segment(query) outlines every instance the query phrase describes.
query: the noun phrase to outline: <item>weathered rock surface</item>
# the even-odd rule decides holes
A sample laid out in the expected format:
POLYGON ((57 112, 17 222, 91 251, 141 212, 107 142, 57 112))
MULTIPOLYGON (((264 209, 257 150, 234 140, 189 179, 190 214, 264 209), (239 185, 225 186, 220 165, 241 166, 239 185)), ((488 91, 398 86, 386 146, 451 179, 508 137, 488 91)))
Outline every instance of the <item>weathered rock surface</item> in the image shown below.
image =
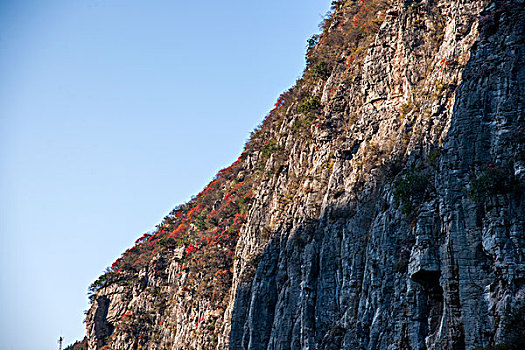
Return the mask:
MULTIPOLYGON (((252 138, 225 188, 252 181, 250 201, 243 208, 244 222, 224 247, 234 257, 217 271, 191 270, 186 245, 151 254, 151 259, 136 273, 112 280, 97 290, 87 320, 89 349, 208 349, 472 349, 502 344, 519 350, 525 328, 525 1, 432 0, 398 1, 340 1, 311 55, 337 47, 327 77, 302 79, 281 109, 270 115, 259 133, 252 138), (354 9, 373 12, 376 29, 362 28, 371 38, 361 40, 366 46, 337 41, 337 32, 361 25, 354 9), (207 274, 224 275, 226 290, 220 297, 198 285, 207 274), (303 104, 311 96, 318 96, 319 105, 309 111, 303 104)), ((227 202, 226 197, 209 205, 215 211, 227 202)), ((197 222, 190 230, 200 233, 197 222)))

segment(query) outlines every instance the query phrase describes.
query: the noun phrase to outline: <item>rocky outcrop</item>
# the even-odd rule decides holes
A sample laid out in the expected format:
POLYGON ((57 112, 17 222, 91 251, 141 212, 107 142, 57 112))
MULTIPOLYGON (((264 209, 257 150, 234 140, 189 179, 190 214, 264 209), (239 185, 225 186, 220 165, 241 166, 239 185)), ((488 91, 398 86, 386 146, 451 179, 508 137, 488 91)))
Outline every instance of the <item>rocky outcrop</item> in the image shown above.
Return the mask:
POLYGON ((471 349, 495 346, 519 349, 524 344, 525 318, 525 210, 524 203, 525 151, 525 11, 525 1, 378 0, 374 1, 337 1, 320 37, 313 37, 307 54, 308 68, 295 87, 283 95, 258 131, 254 133, 239 161, 223 171, 195 200, 173 211, 151 236, 144 237, 93 287, 94 301, 87 318, 89 348, 132 349, 471 349))
POLYGON ((85 338, 80 341, 77 341, 74 343, 66 347, 65 350, 87 350, 88 348, 87 341, 87 337, 83 337, 85 338))

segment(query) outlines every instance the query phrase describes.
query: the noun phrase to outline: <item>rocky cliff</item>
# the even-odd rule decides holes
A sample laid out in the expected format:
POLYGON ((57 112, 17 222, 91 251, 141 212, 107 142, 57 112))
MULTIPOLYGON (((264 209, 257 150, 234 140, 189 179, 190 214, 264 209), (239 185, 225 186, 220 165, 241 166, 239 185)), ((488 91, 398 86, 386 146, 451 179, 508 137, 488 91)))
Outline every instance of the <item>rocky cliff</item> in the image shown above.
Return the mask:
POLYGON ((223 171, 193 200, 174 209, 152 234, 145 234, 90 287, 92 304, 86 319, 88 349, 520 349, 525 348, 525 111, 525 1, 433 0, 334 0, 331 14, 323 23, 323 33, 309 40, 306 71, 293 88, 284 93, 249 141, 238 161, 223 171))

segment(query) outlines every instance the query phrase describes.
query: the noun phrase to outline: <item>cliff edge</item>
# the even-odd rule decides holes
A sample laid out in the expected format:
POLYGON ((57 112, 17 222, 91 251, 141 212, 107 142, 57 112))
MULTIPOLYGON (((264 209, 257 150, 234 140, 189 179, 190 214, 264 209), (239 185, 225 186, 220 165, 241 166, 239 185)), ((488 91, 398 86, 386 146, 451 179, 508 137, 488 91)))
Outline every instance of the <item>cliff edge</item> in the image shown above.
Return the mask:
POLYGON ((323 32, 309 40, 306 71, 293 88, 283 94, 259 128, 254 131, 238 161, 223 171, 193 200, 174 209, 152 234, 144 235, 90 287, 92 304, 86 319, 88 349, 525 349, 525 65, 525 0, 430 0, 341 0, 332 2, 331 14, 323 23, 323 32))

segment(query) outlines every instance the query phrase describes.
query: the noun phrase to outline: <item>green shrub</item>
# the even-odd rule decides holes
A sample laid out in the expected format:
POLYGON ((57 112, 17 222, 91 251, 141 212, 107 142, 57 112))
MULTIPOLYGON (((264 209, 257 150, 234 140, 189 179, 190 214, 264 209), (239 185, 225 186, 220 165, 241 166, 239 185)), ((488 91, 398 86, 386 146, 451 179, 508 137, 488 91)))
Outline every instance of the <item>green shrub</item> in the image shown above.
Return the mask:
POLYGON ((398 273, 406 273, 408 269, 408 260, 403 258, 404 259, 401 259, 396 263, 395 270, 398 273))
POLYGON ((194 223, 197 229, 201 231, 205 230, 207 227, 206 218, 209 212, 209 209, 204 209, 201 213, 201 214, 196 216, 194 220, 194 223))
POLYGON ((311 72, 312 72, 312 76, 317 79, 327 79, 330 75, 330 70, 328 65, 326 62, 322 61, 312 67, 311 72))
POLYGON ((236 202, 237 205, 239 209, 239 213, 242 215, 244 215, 246 213, 247 207, 247 202, 245 198, 241 197, 236 202))
POLYGON ((401 204, 402 213, 405 215, 411 215, 413 212, 423 201, 429 185, 428 175, 422 173, 413 168, 407 171, 403 176, 397 178, 394 183, 394 199, 396 202, 401 204))
POLYGON ((264 159, 268 158, 272 153, 273 153, 280 149, 279 148, 276 143, 276 141, 272 139, 268 141, 263 145, 261 154, 264 159))
POLYGON ((81 341, 77 341, 74 343, 66 347, 64 350, 86 350, 88 349, 87 342, 87 337, 83 337, 85 338, 81 341))
POLYGON ((499 194, 505 194, 513 192, 516 188, 517 183, 513 173, 510 169, 500 167, 491 164, 481 170, 479 170, 472 175, 473 179, 468 186, 467 193, 470 199, 474 201, 481 201, 487 198, 487 197, 499 194))
POLYGON ((319 40, 319 34, 313 34, 311 38, 307 40, 306 52, 305 59, 308 66, 312 61, 312 55, 314 47, 316 46, 319 40))
POLYGON ((103 274, 89 286, 88 291, 88 297, 91 305, 94 301, 96 296, 96 294, 101 288, 107 287, 111 282, 111 279, 113 275, 113 274, 109 268, 107 268, 103 274))
POLYGON ((427 157, 428 161, 428 164, 433 167, 434 167, 437 165, 437 161, 440 155, 441 155, 441 151, 439 148, 435 148, 430 150, 427 157))
POLYGON ((307 98, 306 98, 304 102, 298 107, 297 111, 300 113, 309 114, 320 110, 321 106, 321 103, 319 97, 315 96, 307 98))
POLYGON ((297 119, 293 127, 295 131, 298 131, 302 129, 308 129, 312 124, 315 119, 313 116, 309 115, 306 116, 298 119, 297 119))

